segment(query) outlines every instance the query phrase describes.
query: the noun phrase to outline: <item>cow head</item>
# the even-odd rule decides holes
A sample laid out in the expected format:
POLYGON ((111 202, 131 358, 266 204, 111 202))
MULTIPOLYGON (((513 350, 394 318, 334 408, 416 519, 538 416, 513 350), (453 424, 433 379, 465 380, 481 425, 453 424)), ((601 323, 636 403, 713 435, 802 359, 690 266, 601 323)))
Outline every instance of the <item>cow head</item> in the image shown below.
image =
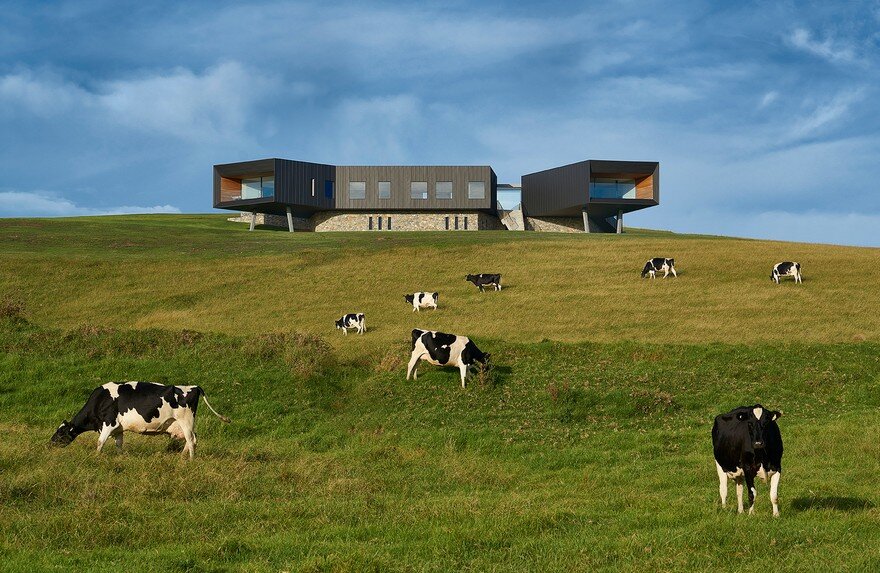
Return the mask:
POLYGON ((770 278, 771 281, 775 281, 777 272, 775 268, 771 273, 770 278))
POLYGON ((414 295, 412 294, 406 294, 408 295, 404 295, 404 298, 407 303, 412 304, 414 300, 414 295))
POLYGON ((57 429, 50 441, 53 444, 60 447, 64 447, 68 445, 77 437, 78 433, 73 425, 69 422, 65 420, 57 429))
POLYGON ((764 433, 768 425, 773 424, 783 413, 779 411, 771 411, 758 404, 752 407, 740 409, 736 415, 738 420, 747 424, 751 445, 754 450, 759 450, 764 449, 765 445, 764 433))
POLYGON ((469 275, 466 275, 465 280, 468 281, 473 282, 477 280, 477 276, 471 274, 467 274, 469 275))

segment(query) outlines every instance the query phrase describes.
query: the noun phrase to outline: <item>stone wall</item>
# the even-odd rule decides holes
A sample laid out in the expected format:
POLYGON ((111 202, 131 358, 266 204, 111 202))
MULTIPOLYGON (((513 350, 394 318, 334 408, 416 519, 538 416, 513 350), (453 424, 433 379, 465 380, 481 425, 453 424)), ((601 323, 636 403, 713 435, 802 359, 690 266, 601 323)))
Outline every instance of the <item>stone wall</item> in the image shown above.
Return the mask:
POLYGON ((584 232, 583 221, 583 217, 526 217, 525 220, 526 229, 531 231, 548 232, 562 232, 569 233, 584 232))
POLYGON ((382 230, 387 232, 389 217, 392 231, 446 231, 447 217, 450 231, 455 230, 455 221, 458 217, 458 231, 495 230, 504 229, 498 217, 481 212, 460 212, 456 213, 444 212, 392 212, 388 213, 336 212, 324 212, 313 215, 312 220, 315 231, 369 231, 369 222, 372 217, 374 231, 379 231, 379 217, 382 219, 382 230), (465 218, 467 218, 467 229, 465 229, 465 218))
MULTIPOLYGON (((256 213, 255 224, 265 226, 278 227, 288 229, 288 224, 286 215, 280 215, 256 213)), ((311 219, 307 218, 293 217, 294 231, 313 231, 314 229, 311 219)), ((237 217, 232 217, 227 219, 228 221, 245 223, 250 224, 251 216, 251 212, 243 212, 237 217)))

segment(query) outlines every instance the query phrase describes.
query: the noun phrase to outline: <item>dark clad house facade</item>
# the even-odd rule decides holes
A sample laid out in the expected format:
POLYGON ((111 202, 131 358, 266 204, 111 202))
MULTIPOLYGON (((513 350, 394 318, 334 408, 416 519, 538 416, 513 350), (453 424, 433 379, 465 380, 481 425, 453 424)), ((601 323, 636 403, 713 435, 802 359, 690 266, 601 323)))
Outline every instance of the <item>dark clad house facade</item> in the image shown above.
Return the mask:
POLYGON ((272 158, 213 166, 213 205, 217 208, 251 213, 252 229, 258 213, 266 221, 307 230, 461 230, 500 229, 568 230, 552 228, 558 221, 582 218, 584 231, 613 231, 623 213, 659 204, 659 164, 655 162, 586 161, 524 176, 522 180, 522 210, 506 211, 499 209, 497 176, 490 166, 340 166, 272 158))

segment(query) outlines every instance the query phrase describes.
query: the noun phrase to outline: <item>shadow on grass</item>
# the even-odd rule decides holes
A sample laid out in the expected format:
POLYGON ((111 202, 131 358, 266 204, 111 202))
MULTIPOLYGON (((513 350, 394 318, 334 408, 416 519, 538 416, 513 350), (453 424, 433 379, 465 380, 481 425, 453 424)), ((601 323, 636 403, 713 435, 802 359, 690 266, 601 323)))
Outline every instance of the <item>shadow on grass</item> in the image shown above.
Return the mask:
POLYGON ((841 496, 826 496, 824 497, 804 497, 793 499, 791 506, 794 511, 804 511, 816 509, 828 509, 847 512, 864 511, 875 508, 875 504, 869 500, 861 498, 841 496))

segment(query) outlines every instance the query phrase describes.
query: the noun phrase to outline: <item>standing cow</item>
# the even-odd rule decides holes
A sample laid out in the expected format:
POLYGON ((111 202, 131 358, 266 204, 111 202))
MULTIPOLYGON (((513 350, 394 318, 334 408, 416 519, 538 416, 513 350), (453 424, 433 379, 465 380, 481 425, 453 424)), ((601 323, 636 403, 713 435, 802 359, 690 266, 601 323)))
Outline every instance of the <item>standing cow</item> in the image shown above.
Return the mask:
POLYGON ((88 431, 99 431, 97 450, 101 451, 107 439, 114 436, 117 449, 121 449, 123 442, 123 432, 128 431, 148 435, 167 434, 186 441, 185 451, 192 460, 196 444, 195 419, 199 398, 203 399, 210 410, 224 422, 229 423, 229 419, 216 412, 209 403, 202 388, 198 386, 169 386, 148 382, 108 383, 94 389, 86 403, 70 422, 64 420, 51 438, 51 442, 62 447, 69 445, 78 435, 88 431))
POLYGON ((492 286, 493 290, 500 291, 501 289, 501 274, 491 274, 481 273, 476 275, 470 274, 466 275, 466 280, 472 283, 479 288, 480 292, 484 292, 484 287, 488 286, 492 286))
POLYGON ((674 265, 674 259, 670 258, 652 258, 647 261, 641 273, 641 277, 644 278, 649 275, 651 279, 655 279, 655 274, 660 271, 664 271, 664 279, 669 275, 670 271, 674 277, 678 277, 674 265))
POLYGON ((739 407, 727 413, 718 415, 715 419, 712 431, 713 450, 719 482, 719 490, 722 506, 726 508, 727 486, 728 479, 733 479, 736 484, 738 513, 743 513, 743 480, 748 488, 749 502, 749 514, 753 513, 756 494, 754 480, 757 475, 764 481, 770 480, 770 496, 774 516, 779 516, 778 501, 778 487, 781 474, 781 460, 783 452, 783 445, 780 431, 776 421, 782 416, 782 412, 768 410, 758 404, 753 406, 739 407))
POLYGON ((796 262, 786 261, 778 263, 774 266, 770 277, 776 284, 780 284, 780 278, 786 276, 793 276, 795 283, 802 283, 802 278, 800 270, 802 266, 796 262))
POLYGON ((413 306, 413 312, 417 312, 421 308, 432 308, 436 311, 439 296, 438 292, 431 293, 425 292, 416 292, 416 293, 404 295, 405 301, 413 306))
POLYGON ((469 370, 475 363, 486 364, 491 354, 481 352, 474 343, 467 337, 426 330, 414 329, 412 333, 412 349, 411 356, 407 369, 407 380, 412 376, 416 381, 418 364, 421 360, 425 360, 432 364, 442 366, 451 366, 459 368, 462 388, 466 387, 466 376, 469 370))
POLYGON ((366 331, 365 320, 365 315, 362 313, 351 313, 344 315, 339 319, 334 322, 337 329, 341 329, 344 335, 347 335, 347 330, 350 328, 355 328, 358 334, 362 334, 366 331))

